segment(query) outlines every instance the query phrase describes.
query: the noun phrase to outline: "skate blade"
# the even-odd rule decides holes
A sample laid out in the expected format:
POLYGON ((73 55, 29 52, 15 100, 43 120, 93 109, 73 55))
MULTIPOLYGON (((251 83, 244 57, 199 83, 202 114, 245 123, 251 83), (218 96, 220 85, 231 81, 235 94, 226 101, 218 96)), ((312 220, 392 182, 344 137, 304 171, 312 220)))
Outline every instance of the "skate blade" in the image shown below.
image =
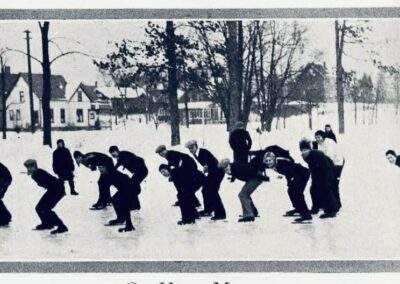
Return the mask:
POLYGON ((312 221, 307 221, 297 222, 293 221, 290 223, 295 224, 312 224, 312 221))

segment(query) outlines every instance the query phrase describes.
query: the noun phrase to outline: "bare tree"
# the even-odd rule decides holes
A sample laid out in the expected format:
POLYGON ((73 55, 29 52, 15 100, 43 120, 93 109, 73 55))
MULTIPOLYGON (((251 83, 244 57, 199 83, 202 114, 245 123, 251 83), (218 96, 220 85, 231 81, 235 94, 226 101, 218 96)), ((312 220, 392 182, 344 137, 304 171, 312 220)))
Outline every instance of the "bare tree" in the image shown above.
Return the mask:
MULTIPOLYGON (((335 20, 335 39, 336 61, 336 86, 338 109, 339 133, 345 133, 345 123, 344 100, 344 94, 345 72, 343 68, 343 55, 347 55, 346 54, 344 49, 346 44, 362 44, 365 39, 364 34, 367 30, 371 30, 371 28, 367 26, 363 26, 361 22, 357 22, 353 25, 349 24, 348 21, 344 20, 339 23, 339 20, 335 20)), ((362 21, 365 23, 366 21, 362 21)))

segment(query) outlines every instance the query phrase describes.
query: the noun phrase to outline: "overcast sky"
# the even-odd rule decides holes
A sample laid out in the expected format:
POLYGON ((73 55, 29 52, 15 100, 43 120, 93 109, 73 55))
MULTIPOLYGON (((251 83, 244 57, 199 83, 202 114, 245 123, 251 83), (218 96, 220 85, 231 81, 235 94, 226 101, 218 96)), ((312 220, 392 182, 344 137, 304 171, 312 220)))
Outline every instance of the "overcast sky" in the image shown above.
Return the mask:
MULTIPOLYGON (((51 21, 49 35, 63 51, 76 50, 82 51, 99 57, 103 57, 114 48, 114 43, 126 39, 137 40, 141 41, 145 39, 143 28, 147 21, 129 20, 69 21, 51 21)), ((382 19, 380 20, 373 20, 368 23, 372 28, 372 32, 368 32, 368 38, 363 47, 359 45, 349 45, 344 48, 348 56, 344 58, 344 65, 346 70, 351 69, 361 73, 366 72, 375 77, 377 72, 372 62, 367 50, 373 50, 379 53, 384 62, 388 64, 399 63, 400 42, 399 19, 382 19)), ((307 61, 313 60, 312 55, 317 50, 323 52, 320 61, 325 61, 329 70, 333 75, 335 64, 335 52, 334 19, 329 19, 312 19, 298 21, 308 29, 305 35, 307 40, 306 53, 303 59, 307 61)), ((24 30, 30 29, 31 33, 31 50, 32 55, 41 59, 41 50, 40 31, 37 21, 0 21, 0 48, 8 47, 10 48, 26 50, 26 44, 24 30)), ((62 74, 68 81, 68 92, 75 88, 80 81, 91 84, 95 81, 101 81, 101 76, 90 59, 80 55, 65 57, 55 62, 52 68, 52 74, 62 74)), ((6 59, 13 72, 27 72, 27 60, 24 55, 16 53, 7 53, 6 59)), ((57 47, 53 45, 50 52, 50 58, 54 57, 60 53, 57 47)), ((33 61, 33 72, 41 74, 41 66, 33 61)))

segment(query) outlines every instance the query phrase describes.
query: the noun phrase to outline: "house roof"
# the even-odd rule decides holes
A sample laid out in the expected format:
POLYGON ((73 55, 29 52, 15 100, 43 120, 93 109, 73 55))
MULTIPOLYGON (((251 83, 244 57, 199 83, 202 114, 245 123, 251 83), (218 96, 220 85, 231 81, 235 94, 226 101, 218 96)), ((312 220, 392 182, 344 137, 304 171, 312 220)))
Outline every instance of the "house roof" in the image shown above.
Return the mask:
POLYGON ((92 85, 88 85, 81 83, 80 84, 78 87, 79 89, 79 86, 88 97, 90 101, 108 100, 109 98, 97 88, 97 86, 92 85))
MULTIPOLYGON (((65 94, 66 82, 63 76, 59 75, 51 75, 51 91, 52 99, 56 100, 59 99, 65 99, 65 94)), ((17 74, 6 74, 6 87, 7 97, 11 93, 20 77, 28 84, 28 73, 19 73, 17 74)), ((40 99, 42 99, 43 87, 43 81, 42 74, 32 74, 32 90, 35 95, 40 99)), ((0 88, 1 86, 1 79, 0 81, 0 88)))
POLYGON ((131 88, 127 88, 107 87, 98 87, 97 89, 108 97, 111 98, 122 98, 122 94, 125 98, 137 98, 146 93, 144 89, 139 87, 135 89, 131 88))

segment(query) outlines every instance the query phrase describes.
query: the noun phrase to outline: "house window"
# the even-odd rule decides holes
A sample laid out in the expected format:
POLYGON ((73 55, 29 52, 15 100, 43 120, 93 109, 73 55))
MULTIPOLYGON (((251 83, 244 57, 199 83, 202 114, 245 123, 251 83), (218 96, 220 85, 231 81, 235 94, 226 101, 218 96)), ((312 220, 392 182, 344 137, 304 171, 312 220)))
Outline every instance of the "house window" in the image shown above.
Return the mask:
POLYGON ((51 123, 54 123, 54 110, 52 109, 50 109, 50 117, 51 123))
POLYGON ((39 122, 39 111, 34 111, 34 115, 35 123, 38 124, 39 122))
POLYGON ((16 120, 19 121, 21 120, 21 113, 19 109, 17 110, 16 111, 16 120))
POLYGON ((9 110, 9 115, 10 121, 14 121, 14 110, 9 110))
POLYGON ((84 122, 83 109, 77 109, 76 116, 77 114, 77 122, 80 123, 84 122))
POLYGON ((60 119, 61 123, 65 123, 65 109, 60 109, 60 119))
POLYGON ((20 103, 24 103, 25 101, 24 91, 20 91, 20 103))
POLYGON ((80 90, 78 90, 78 102, 82 102, 82 91, 80 90))
POLYGON ((94 112, 90 112, 89 117, 92 121, 93 120, 95 119, 95 113, 94 112))

